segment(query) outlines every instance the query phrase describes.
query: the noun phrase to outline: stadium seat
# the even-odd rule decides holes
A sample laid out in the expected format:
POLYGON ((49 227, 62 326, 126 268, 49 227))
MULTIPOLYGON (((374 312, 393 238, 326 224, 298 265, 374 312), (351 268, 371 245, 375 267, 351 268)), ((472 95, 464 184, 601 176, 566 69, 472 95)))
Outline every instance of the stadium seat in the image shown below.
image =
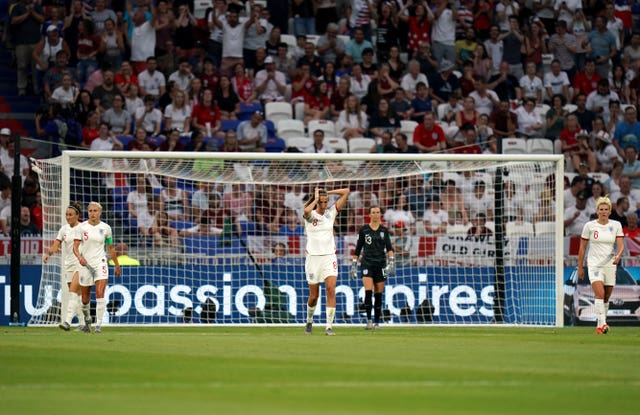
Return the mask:
POLYGON ((502 141, 502 154, 527 154, 527 148, 526 139, 514 138, 503 138, 502 141))
POLYGON ((360 137, 355 137, 357 138, 352 138, 348 141, 349 153, 370 153, 372 148, 375 144, 375 140, 370 138, 360 137))
POLYGON ((554 235, 555 233, 555 222, 536 222, 534 225, 535 231, 535 235, 537 236, 548 235, 554 235))
POLYGON ((325 133, 325 137, 336 137, 335 125, 333 121, 327 120, 311 120, 308 124, 308 135, 311 136, 315 130, 323 130, 325 133))
POLYGON ((446 115, 446 111, 448 107, 449 109, 449 104, 447 103, 442 103, 437 106, 436 112, 437 116, 437 120, 440 121, 444 120, 444 116, 446 115))
POLYGON ((506 229, 506 234, 507 238, 518 237, 532 237, 535 233, 533 224, 529 222, 515 221, 507 222, 505 227, 506 229))
POLYGON ((554 145, 552 140, 544 138, 530 138, 526 141, 527 147, 527 154, 554 154, 554 145))
POLYGON ((286 145, 287 148, 292 147, 299 149, 300 151, 304 151, 305 149, 313 144, 313 139, 312 139, 308 137, 301 136, 297 137, 289 137, 285 139, 286 145))
POLYGON ((573 104, 565 104, 563 107, 563 109, 569 113, 571 113, 577 110, 577 105, 573 104))
POLYGON ((270 137, 275 137, 276 135, 276 130, 275 125, 273 121, 267 119, 267 120, 264 121, 264 123, 267 129, 267 136, 270 137))
POLYGON ((325 137, 324 144, 332 148, 334 152, 339 153, 348 153, 348 144, 346 139, 338 137, 325 137))
POLYGON ((545 118, 547 113, 550 109, 550 106, 546 104, 540 104, 542 105, 537 105, 534 110, 534 111, 540 115, 544 123, 545 118))
POLYGON ((286 43, 289 49, 289 53, 292 49, 296 47, 296 39, 294 35, 286 34, 282 34, 280 39, 282 43, 286 43))
POLYGON ((278 137, 285 139, 289 137, 301 136, 305 136, 305 129, 304 124, 302 121, 294 119, 284 119, 277 122, 277 133, 278 137))
POLYGON ((131 136, 117 136, 118 141, 119 141, 122 143, 124 151, 125 149, 126 151, 129 144, 133 139, 133 137, 131 136))
POLYGON ((236 131, 238 126, 240 122, 236 120, 222 120, 221 123, 221 129, 224 133, 225 132, 229 130, 233 130, 236 131))
POLYGON ((238 121, 250 120, 253 115, 256 111, 262 111, 262 106, 258 103, 240 103, 240 112, 237 117, 238 121))
POLYGON ((406 135, 407 135, 408 139, 412 139, 414 131, 418 124, 416 121, 408 120, 401 120, 401 132, 406 135))
POLYGON ((266 152, 276 153, 283 152, 286 148, 286 142, 283 138, 277 137, 269 137, 266 142, 264 147, 266 152))
POLYGON ((305 117, 304 111, 305 107, 305 103, 303 102, 297 102, 294 106, 294 111, 295 119, 297 120, 304 121, 305 117))
POLYGON ((588 173, 588 176, 601 183, 606 183, 610 178, 609 174, 602 172, 590 172, 592 173, 588 173))
POLYGON ((446 234, 449 236, 466 236, 468 231, 470 227, 470 225, 458 224, 448 224, 446 228, 446 234))
POLYGON ((293 110, 291 104, 287 102, 270 102, 265 104, 265 118, 274 122, 276 126, 280 120, 289 120, 293 118, 293 110))

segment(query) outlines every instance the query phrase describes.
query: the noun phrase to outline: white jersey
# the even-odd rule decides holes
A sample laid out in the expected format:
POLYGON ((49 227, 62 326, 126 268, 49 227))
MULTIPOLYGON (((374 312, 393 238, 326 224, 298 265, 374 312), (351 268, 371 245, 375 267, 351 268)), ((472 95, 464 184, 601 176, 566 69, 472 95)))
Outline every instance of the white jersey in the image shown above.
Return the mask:
POLYGON ((88 265, 94 268, 107 263, 107 257, 104 244, 109 245, 113 244, 112 237, 112 231, 109 225, 101 221, 96 225, 91 225, 87 220, 76 227, 76 233, 74 239, 82 241, 79 249, 81 254, 86 260, 88 265))
POLYGON ((74 237, 75 229, 78 225, 73 228, 68 223, 61 227, 55 240, 61 241, 62 263, 62 268, 64 271, 73 272, 78 268, 79 264, 77 257, 73 254, 74 237))
POLYGON ((315 256, 316 255, 328 255, 336 253, 336 245, 333 228, 338 212, 334 204, 325 211, 324 215, 321 215, 314 210, 310 214, 309 218, 305 218, 306 252, 307 255, 315 256))
POLYGON ((597 220, 592 220, 585 224, 582 231, 581 238, 589 241, 589 248, 587 258, 587 265, 589 268, 594 267, 611 266, 615 253, 615 246, 616 238, 624 236, 621 223, 610 219, 606 225, 599 224, 597 220))

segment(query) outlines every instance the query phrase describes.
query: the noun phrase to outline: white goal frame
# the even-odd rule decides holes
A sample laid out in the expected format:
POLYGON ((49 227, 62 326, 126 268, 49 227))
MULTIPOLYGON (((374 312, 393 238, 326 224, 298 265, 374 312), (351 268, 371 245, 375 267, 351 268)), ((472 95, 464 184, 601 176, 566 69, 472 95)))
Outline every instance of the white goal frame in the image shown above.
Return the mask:
MULTIPOLYGON (((60 214, 58 227, 65 223, 64 208, 69 205, 71 198, 70 190, 71 176, 70 171, 76 159, 136 159, 145 160, 150 159, 203 160, 218 159, 226 161, 291 161, 295 160, 316 161, 339 161, 353 164, 365 161, 414 162, 417 170, 426 173, 437 171, 446 171, 447 168, 441 170, 437 167, 447 163, 466 162, 485 162, 507 166, 511 163, 523 163, 550 162, 555 164, 554 174, 556 178, 555 195, 555 255, 554 259, 555 275, 555 327, 563 326, 563 275, 564 271, 563 224, 563 194, 564 160, 563 155, 467 155, 445 154, 349 154, 268 153, 228 153, 154 152, 104 151, 99 152, 77 151, 64 151, 60 159, 62 186, 59 201, 60 214)), ((191 177, 190 180, 207 180, 200 177, 191 177)), ((273 184, 267 181, 261 182, 257 181, 254 183, 273 184)), ((288 325, 285 323, 278 323, 274 325, 288 325)), ((402 326, 412 326, 403 322, 402 326)), ((325 179, 330 182, 331 177, 325 179)), ((358 178, 355 172, 354 179, 358 178)), ((222 325, 234 325, 228 323, 222 325)))

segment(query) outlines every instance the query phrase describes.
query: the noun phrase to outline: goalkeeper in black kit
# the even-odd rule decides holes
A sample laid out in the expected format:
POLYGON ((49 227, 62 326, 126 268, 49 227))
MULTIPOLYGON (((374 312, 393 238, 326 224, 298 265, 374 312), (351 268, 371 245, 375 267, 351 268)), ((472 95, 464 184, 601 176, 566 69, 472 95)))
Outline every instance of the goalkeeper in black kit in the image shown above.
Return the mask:
POLYGON ((381 211, 379 207, 370 207, 370 223, 360 228, 358 238, 350 272, 351 279, 356 280, 358 272, 358 260, 361 256, 361 267, 362 279, 365 290, 365 307, 367 319, 366 330, 378 330, 382 312, 382 299, 386 277, 395 275, 394 254, 388 229, 381 224, 381 211), (373 304, 374 312, 374 321, 371 320, 372 296, 376 299, 373 304))

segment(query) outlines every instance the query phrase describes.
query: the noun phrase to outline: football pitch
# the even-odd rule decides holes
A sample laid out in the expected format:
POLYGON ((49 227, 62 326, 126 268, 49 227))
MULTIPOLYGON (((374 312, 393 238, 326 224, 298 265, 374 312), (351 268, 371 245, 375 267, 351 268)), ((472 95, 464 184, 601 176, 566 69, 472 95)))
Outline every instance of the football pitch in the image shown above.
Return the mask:
POLYGON ((263 415, 356 414, 637 414, 640 403, 640 328, 612 327, 611 334, 596 336, 593 328, 431 327, 386 327, 373 333, 358 327, 335 327, 336 337, 324 336, 322 325, 315 324, 313 336, 304 336, 301 327, 259 327, 153 328, 105 327, 101 335, 61 331, 57 328, 0 327, 0 412, 6 414, 259 414, 263 415))

